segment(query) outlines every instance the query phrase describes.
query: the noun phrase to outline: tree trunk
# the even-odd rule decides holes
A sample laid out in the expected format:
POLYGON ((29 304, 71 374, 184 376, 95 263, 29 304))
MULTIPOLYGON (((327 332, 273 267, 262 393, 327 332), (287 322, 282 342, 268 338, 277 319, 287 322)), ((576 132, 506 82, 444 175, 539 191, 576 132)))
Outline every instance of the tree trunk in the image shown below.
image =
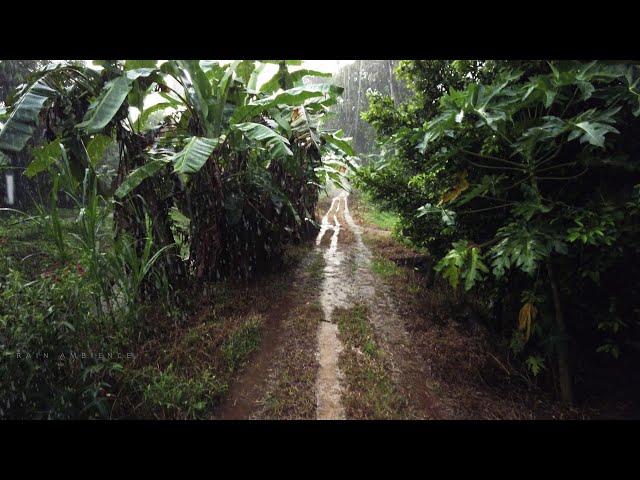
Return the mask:
POLYGON ((362 61, 358 59, 358 84, 356 104, 355 115, 355 122, 353 140, 354 146, 358 147, 358 131, 360 116, 360 103, 361 93, 362 71, 362 61))
POLYGON ((555 317, 556 325, 560 339, 557 345, 557 353, 560 393, 562 402, 567 405, 573 405, 572 380, 570 370, 569 358, 565 324, 558 289, 551 264, 551 260, 547 260, 547 268, 553 299, 555 311, 555 317))
POLYGON ((393 64, 393 60, 389 60, 385 63, 387 63, 388 75, 389 75, 388 80, 390 92, 391 97, 396 105, 397 105, 398 101, 396 95, 394 84, 394 78, 392 64, 393 64))

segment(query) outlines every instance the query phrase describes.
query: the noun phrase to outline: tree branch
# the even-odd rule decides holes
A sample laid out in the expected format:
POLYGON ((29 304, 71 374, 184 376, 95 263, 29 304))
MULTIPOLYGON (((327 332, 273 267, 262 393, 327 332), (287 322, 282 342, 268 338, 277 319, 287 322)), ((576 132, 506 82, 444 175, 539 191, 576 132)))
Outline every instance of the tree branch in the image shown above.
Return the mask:
POLYGON ((496 170, 507 170, 523 172, 526 171, 522 168, 518 168, 502 166, 498 167, 499 166, 483 165, 479 164, 472 161, 468 159, 465 159, 466 161, 475 166, 479 168, 491 169, 496 170))
POLYGON ((511 161, 496 157, 489 155, 485 155, 476 153, 465 149, 461 149, 462 152, 470 155, 485 159, 498 161, 501 162, 518 167, 520 169, 522 169, 522 165, 516 162, 511 161))
POLYGON ((457 215, 469 214, 470 213, 475 213, 492 210, 503 208, 517 204, 515 202, 511 202, 498 206, 490 207, 478 209, 471 210, 460 212, 456 212, 457 215))

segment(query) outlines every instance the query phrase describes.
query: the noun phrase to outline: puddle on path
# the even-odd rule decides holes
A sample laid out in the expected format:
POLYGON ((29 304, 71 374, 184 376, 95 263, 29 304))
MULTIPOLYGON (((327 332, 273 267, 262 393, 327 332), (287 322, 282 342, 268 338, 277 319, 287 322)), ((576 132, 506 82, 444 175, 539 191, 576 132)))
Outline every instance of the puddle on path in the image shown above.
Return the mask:
POLYGON ((339 307, 348 308, 357 303, 367 304, 370 308, 370 319, 380 339, 382 348, 387 352, 393 380, 398 385, 410 382, 411 401, 425 411, 432 412, 428 416, 432 418, 435 411, 426 383, 428 376, 421 361, 411 347, 410 337, 404 326, 402 318, 398 316, 392 300, 371 270, 372 253, 362 240, 362 228, 354 222, 348 207, 348 193, 342 192, 333 198, 331 206, 322 219, 321 229, 316 240, 317 248, 324 248, 321 244, 323 237, 332 231, 330 246, 324 252, 325 266, 320 298, 325 320, 318 326, 318 353, 319 369, 316 383, 317 419, 345 419, 345 414, 341 399, 344 379, 338 365, 338 359, 343 347, 339 338, 337 324, 331 323, 333 310, 339 307), (338 242, 340 231, 346 228, 353 233, 355 244, 347 245, 338 242), (345 226, 339 223, 338 216, 341 211, 345 226))
POLYGON ((338 329, 337 324, 331 323, 333 310, 337 307, 346 306, 346 298, 344 286, 345 276, 344 269, 341 265, 344 259, 344 253, 338 250, 338 240, 341 226, 338 220, 338 214, 342 203, 346 204, 346 193, 334 197, 329 209, 322 219, 321 229, 315 242, 319 249, 324 236, 329 230, 333 230, 330 245, 324 253, 325 266, 320 295, 320 300, 323 311, 324 319, 318 326, 318 358, 319 368, 316 383, 317 413, 317 419, 345 419, 345 413, 341 401, 341 396, 343 375, 338 366, 339 355, 342 350, 342 345, 338 337, 338 329))
POLYGON ((317 248, 321 248, 322 239, 331 231, 331 239, 329 247, 324 252, 325 263, 323 281, 320 294, 320 300, 325 320, 318 326, 318 355, 319 369, 316 385, 317 419, 345 419, 345 413, 341 401, 343 375, 338 366, 338 359, 343 347, 338 336, 338 326, 332 322, 332 315, 335 308, 350 308, 357 299, 370 300, 375 294, 375 288, 371 278, 370 265, 371 253, 362 241, 362 229, 353 221, 348 208, 348 193, 342 192, 333 198, 329 209, 322 219, 321 228, 316 241, 317 248), (340 232, 345 226, 351 230, 356 240, 356 246, 349 252, 355 255, 355 277, 350 265, 346 264, 345 259, 347 246, 338 243, 340 232), (340 212, 348 225, 341 225, 338 219, 340 212))

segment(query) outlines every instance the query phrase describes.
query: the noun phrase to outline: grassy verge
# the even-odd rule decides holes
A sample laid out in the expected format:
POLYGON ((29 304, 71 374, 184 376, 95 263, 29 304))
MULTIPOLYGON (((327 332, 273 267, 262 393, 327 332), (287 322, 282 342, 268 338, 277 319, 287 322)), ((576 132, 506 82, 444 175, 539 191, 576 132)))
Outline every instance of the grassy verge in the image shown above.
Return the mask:
POLYGON ((372 259, 371 266, 372 271, 381 277, 386 279, 391 278, 400 274, 401 272, 398 266, 392 261, 382 256, 379 255, 372 259))
POLYGON ((108 416, 110 387, 119 376, 127 360, 118 357, 132 343, 134 326, 130 318, 104 305, 96 277, 88 274, 88 262, 77 241, 68 242, 72 234, 78 235, 81 229, 75 212, 60 208, 54 229, 50 217, 33 212, 18 214, 3 211, 0 220, 0 310, 0 418, 91 418, 108 416))
POLYGON ((368 223, 375 225, 381 229, 386 230, 393 231, 399 223, 399 219, 398 215, 392 212, 376 209, 372 207, 365 211, 365 217, 368 223))
MULTIPOLYGON (((95 285, 87 280, 85 258, 77 258, 73 242, 68 242, 70 259, 61 259, 55 240, 42 225, 43 218, 29 219, 23 215, 5 213, 0 220, 0 247, 4 251, 0 261, 0 343, 5 346, 0 359, 0 376, 8 381, 1 396, 0 417, 31 418, 40 411, 45 418, 141 418, 176 419, 209 418, 228 393, 230 385, 254 353, 261 348, 261 339, 270 310, 287 292, 291 273, 308 253, 312 245, 305 244, 288 247, 277 271, 249 284, 220 282, 171 293, 178 303, 170 310, 158 304, 139 304, 141 317, 124 325, 121 319, 97 322, 95 285), (67 356, 103 352, 106 357, 75 360, 57 358, 62 352, 67 356), (27 354, 44 356, 19 360, 27 354)), ((60 210, 62 234, 66 237, 79 232, 74 211, 60 210)))
MULTIPOLYGON (((215 418, 218 408, 228 396, 231 385, 261 348, 265 329, 274 315, 285 315, 285 322, 293 322, 291 339, 303 338, 306 322, 315 322, 312 317, 294 309, 293 313, 277 311, 291 292, 287 289, 290 285, 292 272, 308 254, 311 245, 297 245, 289 248, 283 260, 283 270, 269 275, 248 284, 234 284, 223 282, 203 285, 200 294, 193 302, 196 306, 186 325, 159 325, 153 338, 139 348, 135 365, 126 371, 124 386, 120 395, 123 401, 115 411, 113 417, 124 417, 170 419, 198 419, 215 418)), ((288 390, 298 400, 308 386, 303 383, 288 390)), ((295 358, 290 351, 287 356, 291 364, 290 375, 295 378, 295 358)), ((310 273, 317 276, 317 268, 310 273)), ((286 411, 286 401, 285 406, 280 409, 286 411)))
POLYGON ((263 317, 259 314, 220 316, 213 314, 204 319, 203 323, 173 332, 160 340, 154 340, 146 343, 139 353, 140 357, 136 365, 124 372, 123 387, 119 395, 121 402, 113 412, 113 417, 155 418, 160 419, 188 419, 209 418, 212 411, 226 396, 231 381, 253 352, 260 348, 261 332, 264 324, 263 317))
MULTIPOLYGON (((11 270, 20 271, 23 276, 32 279, 46 271, 61 265, 57 260, 56 246, 53 239, 44 234, 40 219, 37 217, 30 219, 27 215, 13 214, 4 214, 0 219, 0 247, 3 253, 0 257, 0 275, 5 275, 11 270)), ((66 234, 79 232, 74 222, 76 217, 73 211, 68 209, 60 209, 62 231, 66 234)))
POLYGON ((390 419, 405 418, 404 403, 394 387, 393 383, 389 377, 389 367, 386 363, 384 353, 378 346, 368 316, 367 308, 360 304, 348 309, 336 309, 334 316, 338 324, 340 338, 345 348, 340 356, 340 367, 345 376, 347 386, 343 399, 347 417, 351 419, 390 419))

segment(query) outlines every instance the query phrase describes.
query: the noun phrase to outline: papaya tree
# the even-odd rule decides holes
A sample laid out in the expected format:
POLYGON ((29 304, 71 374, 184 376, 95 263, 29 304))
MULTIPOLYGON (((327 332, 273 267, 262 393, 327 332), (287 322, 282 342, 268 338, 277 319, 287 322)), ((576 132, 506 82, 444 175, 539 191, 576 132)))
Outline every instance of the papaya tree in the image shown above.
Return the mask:
POLYGON ((638 280, 638 191, 639 67, 634 63, 562 61, 484 61, 462 62, 419 61, 401 63, 400 69, 418 93, 409 103, 395 108, 385 104, 385 98, 374 96, 367 117, 382 136, 386 152, 383 162, 362 171, 363 185, 384 201, 393 185, 401 195, 392 203, 406 218, 404 233, 417 243, 427 246, 439 259, 436 269, 461 291, 481 288, 488 305, 506 305, 513 292, 521 297, 522 307, 511 319, 511 347, 516 353, 527 352, 526 364, 534 376, 549 370, 557 381, 563 402, 572 403, 574 383, 571 365, 596 355, 636 355, 638 311, 636 301, 638 280), (554 365, 544 362, 554 357, 554 365))

